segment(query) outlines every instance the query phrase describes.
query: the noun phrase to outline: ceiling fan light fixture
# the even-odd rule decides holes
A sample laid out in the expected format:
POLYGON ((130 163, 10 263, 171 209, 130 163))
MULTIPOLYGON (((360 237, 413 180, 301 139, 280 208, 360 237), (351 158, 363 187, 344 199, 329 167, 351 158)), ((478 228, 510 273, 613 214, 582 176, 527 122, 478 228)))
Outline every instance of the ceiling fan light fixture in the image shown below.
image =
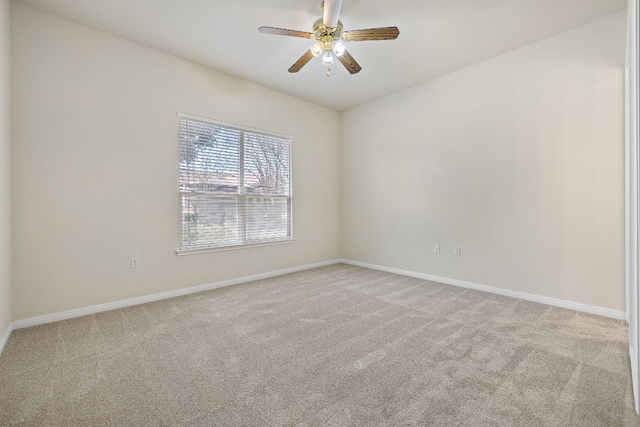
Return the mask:
POLYGON ((323 16, 316 20, 313 25, 313 32, 295 30, 264 26, 258 28, 259 33, 296 37, 313 40, 313 45, 287 70, 291 73, 297 73, 314 58, 321 57, 323 65, 328 65, 327 77, 336 57, 349 73, 354 74, 360 72, 362 68, 346 49, 344 42, 358 41, 393 40, 398 37, 399 31, 397 27, 382 27, 344 31, 342 23, 339 18, 342 0, 327 0, 322 2, 323 16))
POLYGON ((332 51, 325 51, 325 52, 322 58, 322 64, 325 65, 329 65, 333 64, 334 60, 333 56, 331 52, 332 51))
POLYGON ((343 55, 346 49, 346 48, 345 44, 341 41, 340 42, 339 40, 335 42, 333 46, 333 51, 335 54, 338 57, 343 55))
POLYGON ((314 57, 319 57, 323 51, 324 49, 324 44, 321 42, 319 41, 312 45, 310 49, 311 53, 314 57))

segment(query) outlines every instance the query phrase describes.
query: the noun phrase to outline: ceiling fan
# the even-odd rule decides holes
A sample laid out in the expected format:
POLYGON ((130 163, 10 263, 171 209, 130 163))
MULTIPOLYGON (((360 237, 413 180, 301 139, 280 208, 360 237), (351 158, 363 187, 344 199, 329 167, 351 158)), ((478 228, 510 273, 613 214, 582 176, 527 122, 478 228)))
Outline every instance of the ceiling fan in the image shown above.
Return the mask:
POLYGON ((339 18, 342 0, 327 0, 320 3, 323 10, 323 17, 317 20, 313 26, 313 32, 309 32, 263 26, 258 29, 260 33, 298 37, 316 40, 309 50, 287 70, 291 73, 296 73, 312 59, 322 55, 322 63, 329 66, 326 76, 329 76, 334 59, 334 54, 351 74, 357 74, 362 68, 347 51, 344 42, 357 41, 392 40, 398 38, 399 32, 398 27, 388 27, 343 31, 343 26, 339 18))

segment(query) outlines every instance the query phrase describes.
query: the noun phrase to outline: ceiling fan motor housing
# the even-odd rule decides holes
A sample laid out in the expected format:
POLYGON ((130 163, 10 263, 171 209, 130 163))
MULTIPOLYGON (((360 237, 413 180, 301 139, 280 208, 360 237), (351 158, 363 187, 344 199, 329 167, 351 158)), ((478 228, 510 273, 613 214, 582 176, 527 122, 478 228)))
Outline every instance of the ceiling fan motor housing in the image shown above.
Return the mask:
POLYGON ((319 18, 321 19, 316 20, 313 26, 313 37, 317 40, 322 42, 324 46, 324 50, 328 51, 332 49, 333 42, 341 39, 343 32, 343 25, 340 20, 335 28, 326 27, 323 22, 323 18, 319 18))

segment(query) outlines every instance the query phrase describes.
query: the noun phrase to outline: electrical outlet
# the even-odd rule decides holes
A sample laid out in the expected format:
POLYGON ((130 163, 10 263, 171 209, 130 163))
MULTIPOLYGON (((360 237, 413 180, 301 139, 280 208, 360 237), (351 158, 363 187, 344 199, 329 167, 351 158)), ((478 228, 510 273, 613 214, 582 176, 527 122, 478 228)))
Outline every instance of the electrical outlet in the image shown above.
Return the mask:
POLYGON ((139 266, 139 259, 136 257, 132 257, 130 260, 131 269, 132 268, 138 268, 139 266))
POLYGON ((435 244, 434 247, 434 252, 436 253, 440 253, 440 246, 439 244, 435 244))
POLYGON ((454 255, 459 256, 461 255, 461 248, 457 246, 454 249, 454 255))
POLYGON ((314 245, 317 245, 315 246, 319 245, 319 238, 316 237, 314 241, 314 245))

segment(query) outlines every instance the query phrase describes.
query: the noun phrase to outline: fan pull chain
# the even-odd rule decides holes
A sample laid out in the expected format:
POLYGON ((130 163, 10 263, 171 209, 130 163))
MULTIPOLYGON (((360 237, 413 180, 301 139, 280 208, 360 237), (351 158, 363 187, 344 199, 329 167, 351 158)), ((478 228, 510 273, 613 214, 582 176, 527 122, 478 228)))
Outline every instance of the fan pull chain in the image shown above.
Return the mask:
POLYGON ((331 67, 329 66, 327 70, 326 76, 329 77, 331 72, 331 67))

